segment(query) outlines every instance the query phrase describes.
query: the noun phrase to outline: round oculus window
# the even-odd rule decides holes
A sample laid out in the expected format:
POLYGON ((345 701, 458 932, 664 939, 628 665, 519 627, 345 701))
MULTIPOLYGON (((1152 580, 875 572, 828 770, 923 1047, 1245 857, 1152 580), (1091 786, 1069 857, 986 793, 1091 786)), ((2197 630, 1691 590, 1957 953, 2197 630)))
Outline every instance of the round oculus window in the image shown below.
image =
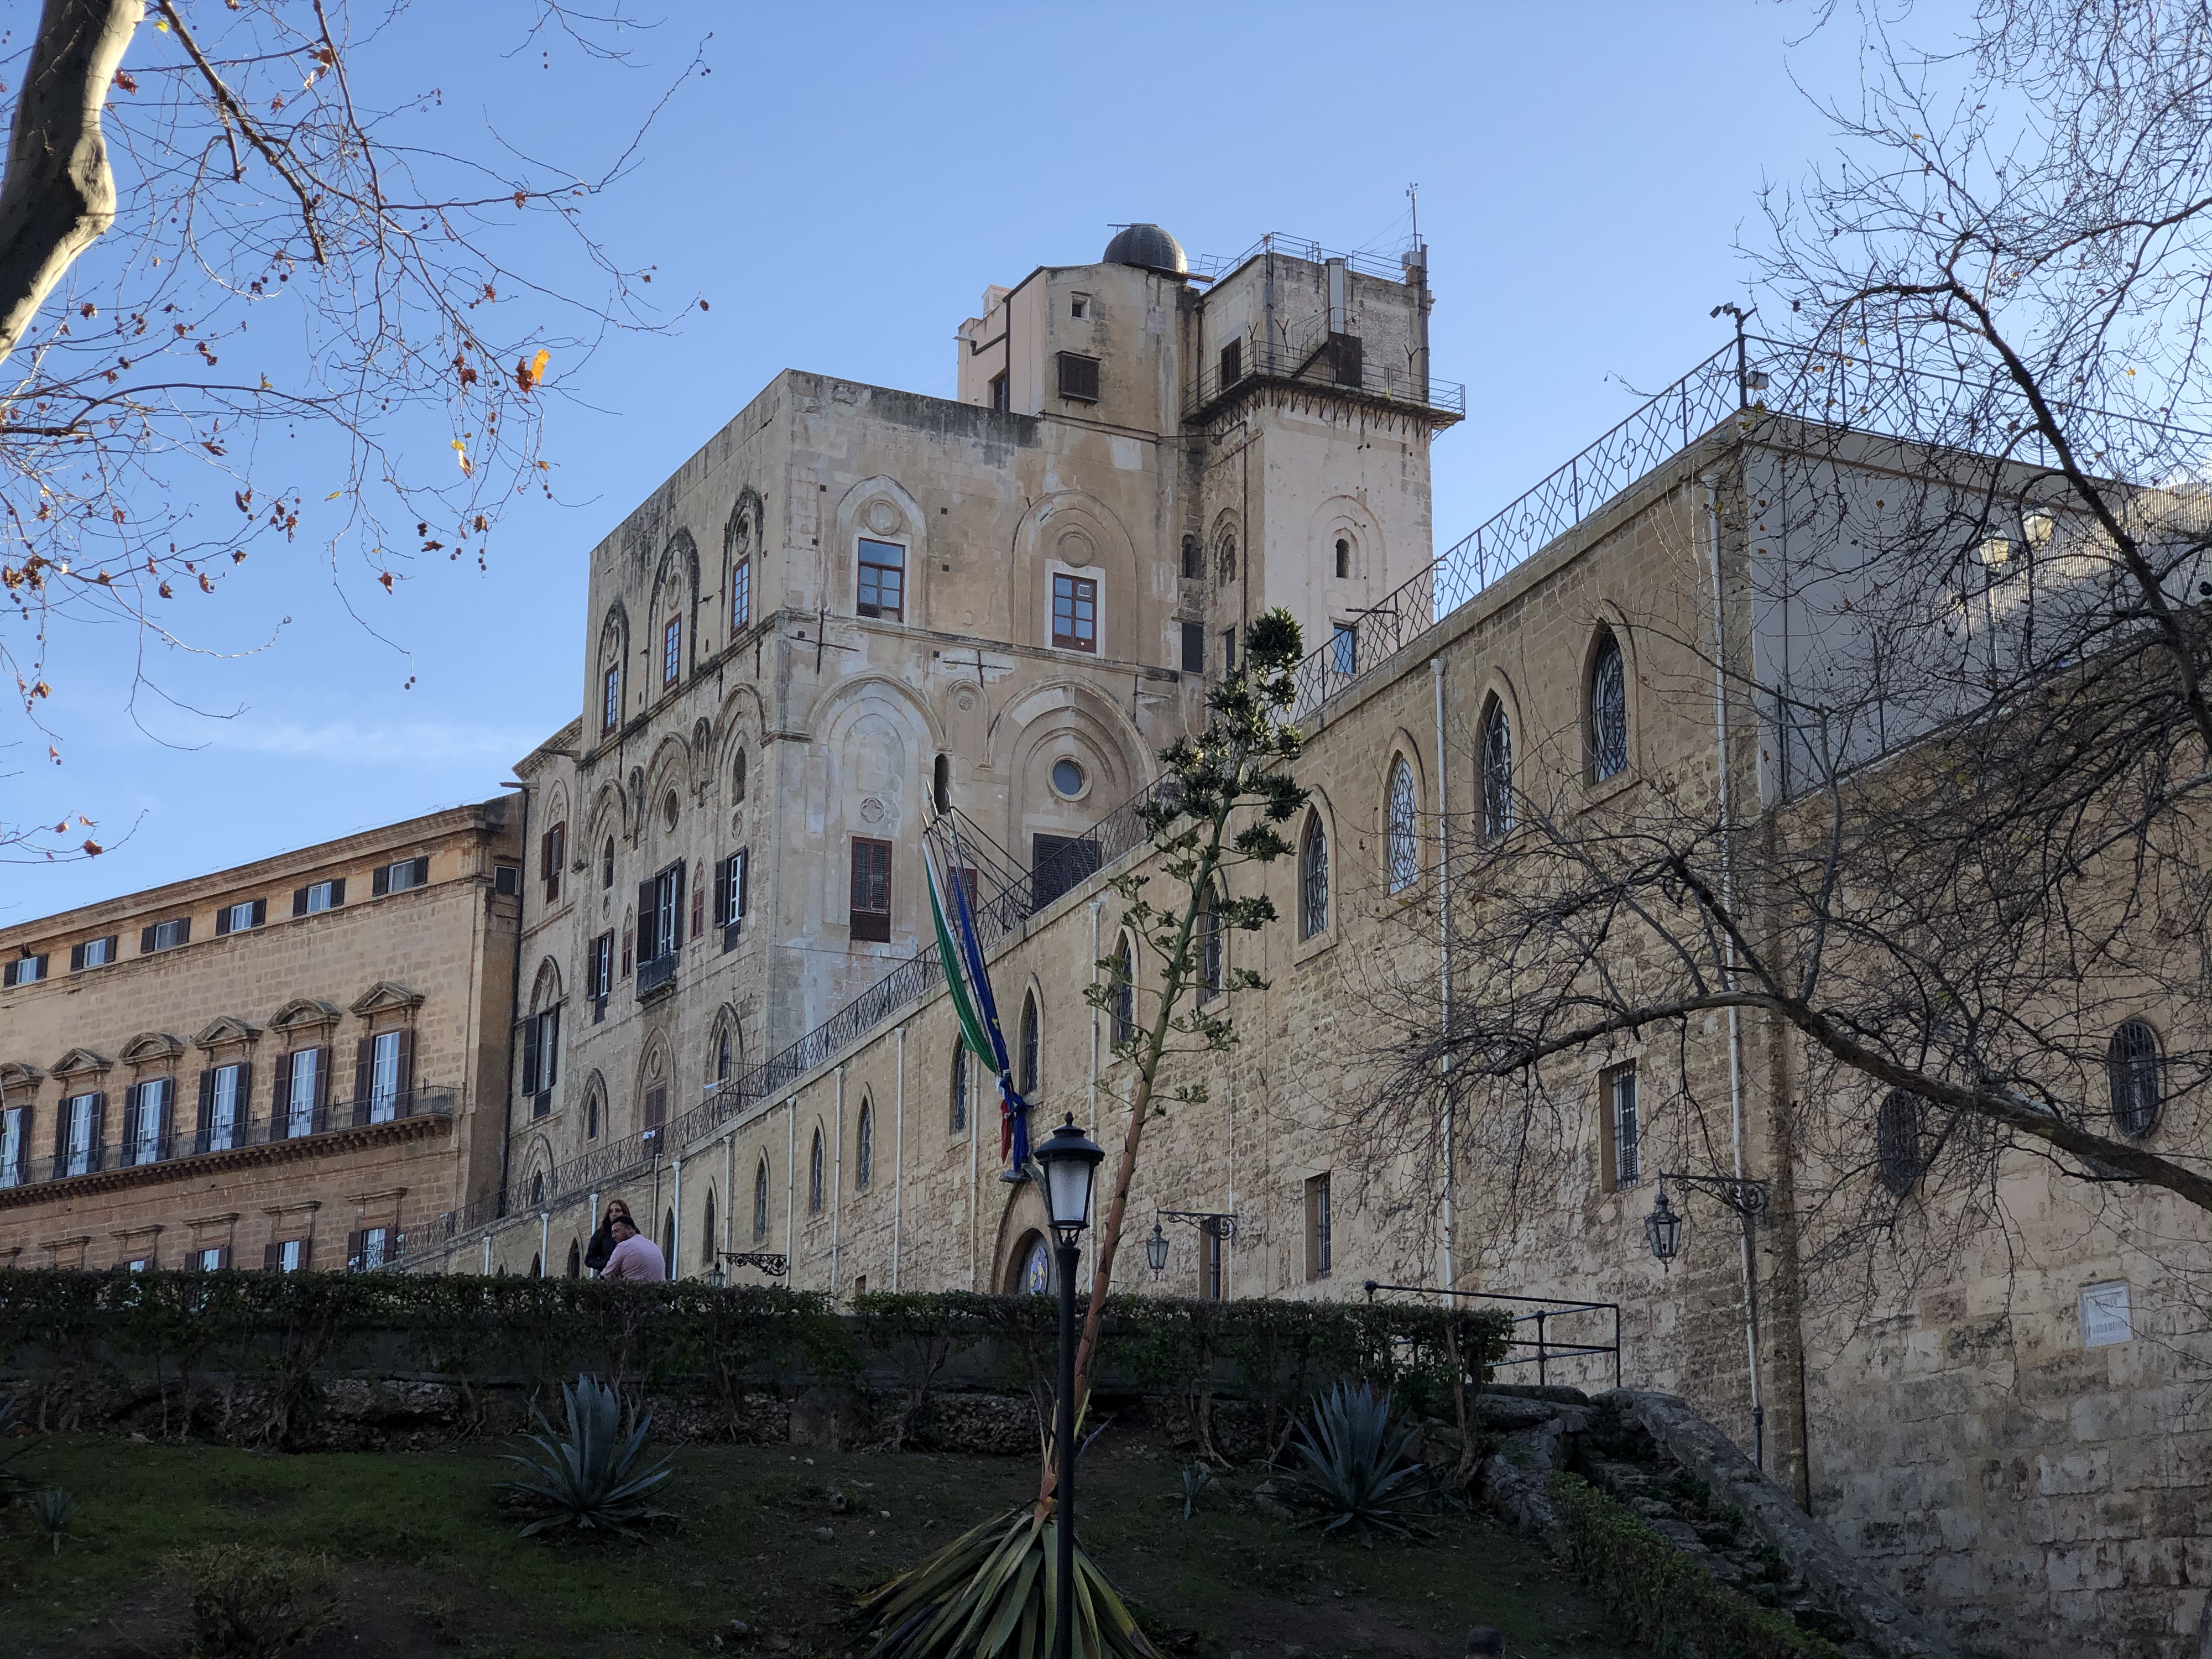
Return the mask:
POLYGON ((676 828, 680 814, 680 807, 678 796, 672 789, 665 796, 662 806, 662 817, 665 829, 672 831, 676 828))
POLYGON ((1051 785, 1054 791, 1064 798, 1073 799, 1083 793, 1086 781, 1084 769, 1073 758, 1062 757, 1054 763, 1050 774, 1051 785))

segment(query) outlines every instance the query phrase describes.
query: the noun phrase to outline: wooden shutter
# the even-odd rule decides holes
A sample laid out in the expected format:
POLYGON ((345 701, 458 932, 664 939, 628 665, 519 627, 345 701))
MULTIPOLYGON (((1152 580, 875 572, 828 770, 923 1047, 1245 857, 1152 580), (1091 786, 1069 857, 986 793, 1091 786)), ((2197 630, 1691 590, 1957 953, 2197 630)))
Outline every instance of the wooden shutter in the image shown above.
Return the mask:
POLYGON ((538 1039, 539 1016, 534 1014, 525 1017, 521 1028, 522 1074, 520 1093, 526 1097, 534 1096, 538 1091, 538 1039))
POLYGON ((734 916, 741 921, 748 913, 749 849, 741 848, 734 857, 734 916))
POLYGON ((684 941, 686 865, 679 861, 665 873, 674 884, 672 908, 672 948, 680 948, 684 941))
POLYGON ((141 954, 149 954, 154 951, 156 930, 155 926, 148 926, 142 930, 141 948, 141 954))
POLYGON ((656 882, 648 878, 639 884, 637 903, 636 961, 641 964, 655 957, 655 913, 656 882))
POLYGON ((191 917, 188 915, 178 920, 179 931, 176 943, 180 945, 190 943, 191 922, 191 917))
POLYGON ((645 1108, 646 1127, 652 1129, 660 1127, 665 1121, 667 1093, 665 1086, 662 1085, 650 1090, 646 1097, 645 1108))
POLYGON ((294 1055, 289 1052, 277 1055, 274 1065, 270 1139, 275 1140, 287 1138, 289 1134, 289 1118, 294 1055))
POLYGON ((94 1096, 91 1146, 97 1163, 99 1155, 104 1149, 105 1114, 106 1097, 104 1091, 96 1091, 94 1096))
POLYGON ((365 1236, 364 1230, 355 1230, 348 1233, 346 1270, 354 1271, 361 1261, 365 1236))
POLYGON ((234 1121, 236 1139, 243 1143, 251 1115, 252 1065, 250 1060, 241 1060, 237 1063, 238 1067, 234 1109, 234 1121))
POLYGON ((216 914, 216 933, 218 937, 224 936, 230 931, 231 906, 218 906, 216 914))
POLYGON ((538 1087, 548 1090, 561 1080, 561 1005, 556 1003, 539 1016, 538 1028, 538 1040, 545 1045, 545 1060, 538 1068, 538 1087))
POLYGON ((67 1155, 69 1127, 71 1115, 70 1097, 64 1093, 58 1103, 56 1127, 53 1172, 58 1179, 66 1168, 65 1159, 67 1155))
MULTIPOLYGON (((413 1088, 412 1066, 414 1036, 410 1028, 403 1027, 398 1033, 396 1085, 401 1101, 404 1103, 410 1099, 413 1088)), ((403 1104, 403 1115, 406 1112, 403 1104)))
POLYGON ((342 907, 345 901, 345 880, 341 877, 330 882, 331 892, 331 908, 335 908, 342 907))
POLYGON ((198 1112, 195 1144, 195 1151, 207 1151, 211 1139, 212 1113, 216 1081, 216 1067, 210 1066, 203 1067, 199 1074, 198 1112))
POLYGON ((301 1246, 299 1259, 299 1270, 305 1271, 311 1267, 313 1253, 313 1231, 298 1241, 301 1246))
POLYGON ((134 1158, 137 1138, 137 1133, 140 1097, 145 1085, 139 1084, 126 1088, 120 1146, 126 1158, 134 1158))
POLYGON ((84 966, 84 959, 87 947, 86 944, 82 942, 71 946, 70 968, 72 972, 82 971, 84 966))
POLYGON ((291 914, 295 917, 305 916, 307 913, 309 889, 303 887, 295 890, 291 914))
POLYGON ((734 858, 725 858, 714 865, 714 911, 717 925, 726 926, 735 917, 731 899, 734 858))
POLYGON ((388 894, 390 883, 391 866, 380 866, 374 871, 372 878, 372 896, 381 896, 388 894))
POLYGON ((429 860, 426 855, 418 857, 412 860, 412 884, 418 887, 428 884, 429 860))
POLYGON ((364 1036, 357 1040, 353 1099, 353 1123, 360 1125, 368 1123, 373 1083, 374 1036, 364 1036))
POLYGON ((265 924, 267 911, 267 901, 265 897, 259 897, 252 901, 252 925, 257 928, 265 924))
POLYGON ((283 1245, 281 1241, 270 1243, 264 1247, 264 1270, 274 1273, 281 1270, 283 1245))
POLYGON ((316 1066, 317 1082, 316 1098, 313 1104, 319 1110, 329 1103, 332 1049, 329 1045, 322 1045, 315 1050, 318 1056, 316 1066))
POLYGON ((703 935, 706 930, 704 910, 706 890, 703 885, 693 892, 691 902, 691 937, 696 938, 703 935))

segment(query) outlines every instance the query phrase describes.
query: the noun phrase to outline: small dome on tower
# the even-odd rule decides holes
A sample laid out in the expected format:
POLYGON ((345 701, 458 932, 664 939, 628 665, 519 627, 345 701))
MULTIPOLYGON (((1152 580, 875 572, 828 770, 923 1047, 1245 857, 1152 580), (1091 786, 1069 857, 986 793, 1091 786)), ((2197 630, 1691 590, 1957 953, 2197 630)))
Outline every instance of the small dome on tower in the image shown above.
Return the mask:
POLYGON ((1127 264, 1179 276, 1188 273, 1185 252, 1175 237, 1158 225, 1151 223, 1132 223, 1121 229, 1107 246, 1102 262, 1127 264))

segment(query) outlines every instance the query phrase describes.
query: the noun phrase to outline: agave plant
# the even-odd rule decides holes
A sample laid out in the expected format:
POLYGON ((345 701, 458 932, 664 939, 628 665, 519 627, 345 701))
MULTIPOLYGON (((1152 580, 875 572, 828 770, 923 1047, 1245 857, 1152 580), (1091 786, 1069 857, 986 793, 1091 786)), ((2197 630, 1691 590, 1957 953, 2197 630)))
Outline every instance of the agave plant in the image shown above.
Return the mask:
POLYGON ((646 1495, 670 1475, 667 1459, 644 1468, 641 1456, 653 1419, 648 1412, 641 1421, 626 1420, 617 1390, 584 1373, 574 1387, 562 1386, 568 1428, 557 1436, 541 1412, 532 1409, 540 1433, 526 1437, 538 1452, 514 1451, 505 1456, 529 1471, 525 1478, 500 1483, 501 1488, 516 1494, 523 1506, 540 1512, 520 1530, 526 1537, 563 1524, 635 1535, 635 1523, 665 1516, 668 1512, 651 1507, 646 1495))
POLYGON ((1211 1483, 1212 1476, 1212 1467, 1201 1462, 1193 1462, 1183 1466, 1179 1474, 1179 1483, 1183 1503, 1183 1518, 1187 1521, 1192 1519, 1195 1512, 1198 1498, 1211 1483))
MULTIPOLYGON (((1026 1504, 969 1530, 930 1559, 862 1597, 860 1607, 875 1639, 868 1659, 1048 1659, 1057 1611, 1056 1522, 1034 1505, 1026 1504)), ((1075 1553, 1076 1603, 1070 1659, 1159 1659, 1121 1599, 1079 1542, 1075 1553)))
POLYGON ((54 1553, 58 1555, 70 1521, 80 1507, 69 1492, 57 1488, 39 1492, 28 1499, 27 1506, 33 1522, 41 1535, 50 1540, 54 1553))
POLYGON ((1324 1532, 1350 1525, 1364 1534, 1371 1527, 1404 1535, 1409 1530, 1398 1516, 1407 1493, 1404 1486, 1421 1473, 1420 1465, 1408 1461, 1406 1450, 1416 1431, 1410 1425, 1394 1422, 1389 1398, 1364 1387, 1340 1383, 1316 1404, 1310 1426, 1301 1426, 1295 1447, 1307 1464, 1297 1478, 1306 1497, 1322 1511, 1324 1532))

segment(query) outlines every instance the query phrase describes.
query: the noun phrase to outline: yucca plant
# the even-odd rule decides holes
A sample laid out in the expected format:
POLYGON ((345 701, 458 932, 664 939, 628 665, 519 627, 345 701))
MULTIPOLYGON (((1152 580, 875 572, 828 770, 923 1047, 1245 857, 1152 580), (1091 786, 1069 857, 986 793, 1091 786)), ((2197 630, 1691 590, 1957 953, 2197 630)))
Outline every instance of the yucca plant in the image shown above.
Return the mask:
POLYGON ((19 1435, 25 1425, 21 1395, 0 1396, 0 1507, 4 1507, 18 1491, 28 1491, 30 1477, 12 1466, 32 1443, 19 1435))
POLYGON ((1416 1431, 1412 1425, 1394 1422, 1390 1399, 1365 1387, 1340 1383, 1316 1403, 1310 1426, 1301 1426, 1295 1446, 1307 1465, 1297 1478, 1304 1495, 1319 1510, 1324 1533, 1348 1525, 1364 1534, 1371 1527, 1405 1536, 1409 1529, 1399 1517, 1408 1484, 1422 1473, 1421 1466, 1407 1459, 1407 1449, 1416 1431))
POLYGON ((535 1407, 532 1414, 541 1432, 526 1437, 538 1454, 518 1449, 505 1455, 529 1472, 524 1478, 500 1483, 502 1489, 516 1494, 522 1507, 539 1512, 520 1529, 526 1537, 562 1525, 635 1535, 635 1523, 666 1516, 668 1512, 651 1507, 646 1495, 670 1475, 667 1459, 645 1468, 641 1457, 653 1419, 648 1412, 641 1421, 626 1420, 617 1390, 584 1373, 574 1386, 562 1385, 568 1427, 559 1436, 535 1407))
MULTIPOLYGON (((1054 1565, 1057 1544, 1056 1524, 1042 1505, 1026 1504, 973 1528, 933 1557, 860 1599, 874 1641, 872 1659, 1050 1659, 1057 1601, 1054 1565)), ((1069 1659, 1159 1659, 1122 1601, 1079 1542, 1075 1554, 1077 1601, 1069 1659)))
POLYGON ((80 1506, 66 1490, 56 1488, 38 1492, 28 1499, 27 1506, 33 1522, 41 1535, 51 1541, 54 1553, 58 1554, 70 1521, 80 1506))

